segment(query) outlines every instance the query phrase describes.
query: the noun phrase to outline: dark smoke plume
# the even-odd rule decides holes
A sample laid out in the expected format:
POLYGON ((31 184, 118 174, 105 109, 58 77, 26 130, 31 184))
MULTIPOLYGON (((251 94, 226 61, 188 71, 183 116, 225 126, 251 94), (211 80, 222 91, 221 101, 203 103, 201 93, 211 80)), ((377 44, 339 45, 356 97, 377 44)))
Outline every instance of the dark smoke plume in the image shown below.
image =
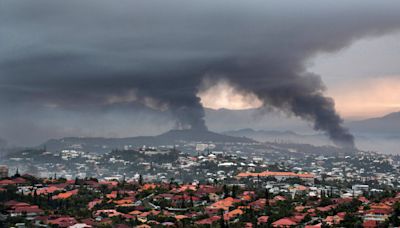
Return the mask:
MULTIPOLYGON (((279 63, 269 63, 268 61, 261 63, 235 64, 234 61, 225 65, 224 75, 230 75, 224 79, 228 80, 232 83, 240 90, 253 93, 262 101, 266 107, 274 107, 295 115, 307 121, 312 122, 315 130, 324 131, 333 142, 339 146, 353 148, 354 146, 354 138, 346 128, 342 127, 342 120, 335 110, 333 100, 323 95, 324 87, 318 76, 312 74, 308 74, 301 70, 295 71, 302 68, 290 67, 290 61, 279 63)), ((220 73, 215 75, 222 75, 221 71, 220 73)), ((300 59, 298 63, 302 63, 300 59)))
MULTIPOLYGON (((47 0, 23 1, 3 0, 0 7, 0 98, 2 122, 8 122, 7 110, 31 109, 44 110, 53 109, 59 112, 66 110, 105 112, 121 105, 142 105, 158 111, 172 113, 177 120, 177 127, 206 130, 203 109, 197 94, 203 79, 208 76, 216 80, 226 79, 239 89, 257 95, 265 104, 291 113, 313 123, 315 129, 323 131, 338 145, 353 147, 354 143, 351 135, 342 125, 342 120, 335 111, 333 101, 323 95, 324 86, 319 77, 307 72, 307 62, 317 54, 339 50, 364 37, 382 35, 400 28, 400 1, 349 0, 325 1, 303 0, 257 1, 196 1, 176 0, 168 1, 86 0, 55 1, 47 0)), ((27 112, 20 112, 21 119, 27 112)))

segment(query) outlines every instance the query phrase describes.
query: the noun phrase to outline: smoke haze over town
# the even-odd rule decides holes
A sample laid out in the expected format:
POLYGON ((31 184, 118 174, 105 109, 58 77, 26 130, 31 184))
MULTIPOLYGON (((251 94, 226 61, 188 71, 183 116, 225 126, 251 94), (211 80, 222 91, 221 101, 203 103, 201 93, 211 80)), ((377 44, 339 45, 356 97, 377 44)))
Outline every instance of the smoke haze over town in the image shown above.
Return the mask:
MULTIPOLYGON (((309 132, 313 128, 316 134, 323 133, 337 146, 354 147, 354 137, 343 123, 343 117, 339 115, 363 102, 356 98, 366 96, 354 93, 348 103, 335 104, 335 96, 341 101, 346 100, 342 91, 350 93, 345 85, 350 81, 358 90, 368 85, 364 83, 382 75, 381 81, 373 91, 387 91, 387 93, 371 93, 371 100, 376 100, 379 95, 384 102, 395 94, 390 89, 390 80, 397 82, 398 68, 389 64, 396 56, 392 53, 387 53, 388 67, 378 61, 369 76, 361 70, 351 72, 344 70, 351 67, 348 62, 358 61, 351 47, 360 42, 374 50, 386 50, 380 40, 392 36, 396 37, 400 26, 399 3, 395 1, 351 1, 352 7, 348 8, 349 1, 338 1, 334 3, 307 1, 259 1, 251 2, 203 1, 199 2, 173 1, 167 3, 163 1, 80 1, 56 2, 42 1, 3 1, 0 11, 1 48, 0 61, 0 100, 2 108, 0 114, 0 136, 15 144, 30 145, 38 144, 49 138, 56 138, 68 136, 93 136, 116 137, 159 134, 169 129, 232 130, 232 126, 223 129, 214 127, 210 121, 213 117, 205 117, 204 107, 236 109, 260 108, 256 115, 267 116, 280 115, 282 119, 290 119, 298 125, 304 124, 309 132), (347 62, 335 62, 334 55, 342 55, 347 62)), ((392 109, 379 109, 379 104, 370 108, 369 113, 357 114, 358 118, 372 117, 371 112, 383 115, 396 110, 391 102, 392 109)), ((363 69, 367 66, 360 64, 353 68, 363 69)))

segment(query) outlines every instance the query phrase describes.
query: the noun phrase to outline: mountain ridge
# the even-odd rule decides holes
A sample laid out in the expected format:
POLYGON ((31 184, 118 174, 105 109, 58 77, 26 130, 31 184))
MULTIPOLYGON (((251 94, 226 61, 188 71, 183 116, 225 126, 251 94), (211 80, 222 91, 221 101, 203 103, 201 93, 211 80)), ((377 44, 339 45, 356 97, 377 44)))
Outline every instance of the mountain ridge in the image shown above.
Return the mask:
POLYGON ((238 137, 220 134, 210 131, 182 130, 171 130, 159 135, 153 136, 142 136, 132 137, 116 138, 94 137, 66 137, 58 139, 51 139, 42 144, 41 147, 45 146, 50 151, 57 151, 66 148, 78 148, 90 151, 97 151, 106 152, 112 149, 123 148, 127 145, 131 145, 133 147, 139 147, 145 145, 153 146, 168 145, 172 145, 178 142, 186 141, 187 142, 222 142, 251 143, 256 142, 252 139, 242 137, 238 137))
POLYGON ((370 118, 362 120, 354 121, 348 123, 347 125, 350 129, 352 131, 356 133, 364 133, 388 135, 395 135, 400 136, 400 112, 393 112, 380 117, 378 117, 370 118))
POLYGON ((239 137, 245 137, 253 139, 257 141, 264 142, 272 142, 281 141, 279 142, 302 143, 320 145, 331 145, 330 141, 324 135, 320 134, 309 135, 303 134, 299 134, 293 131, 289 131, 267 130, 255 130, 251 128, 240 129, 236 130, 223 132, 223 134, 239 137))

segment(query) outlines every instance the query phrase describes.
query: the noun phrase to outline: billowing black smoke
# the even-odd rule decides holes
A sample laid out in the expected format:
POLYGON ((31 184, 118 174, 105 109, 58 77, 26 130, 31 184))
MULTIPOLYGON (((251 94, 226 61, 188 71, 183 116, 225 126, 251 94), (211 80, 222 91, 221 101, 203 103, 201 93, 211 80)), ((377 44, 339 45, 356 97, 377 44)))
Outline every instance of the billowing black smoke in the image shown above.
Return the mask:
POLYGON ((335 144, 344 147, 354 148, 354 139, 347 129, 342 126, 342 120, 335 110, 333 99, 323 96, 324 87, 319 77, 315 75, 305 72, 301 66, 302 60, 300 59, 296 62, 290 62, 289 59, 280 63, 257 60, 253 62, 230 61, 223 64, 225 69, 223 69, 214 75, 225 75, 224 80, 228 80, 241 91, 254 93, 263 102, 264 106, 276 108, 297 116, 312 123, 315 130, 324 131, 335 144), (298 67, 292 67, 298 64, 298 67))
MULTIPOLYGON (((239 89, 254 94, 260 98, 266 107, 273 107, 286 111, 313 123, 315 129, 323 131, 338 145, 352 147, 354 143, 351 134, 341 125, 342 121, 334 109, 334 102, 323 95, 324 87, 320 77, 307 72, 307 61, 319 53, 336 51, 365 36, 375 36, 390 32, 400 27, 400 1, 348 0, 339 0, 332 3, 311 0, 253 1, 193 1, 179 0, 165 1, 89 0, 53 1, 49 0, 23 1, 3 0, 0 9, 0 102, 3 110, 18 110, 21 106, 39 110, 43 107, 61 110, 94 110, 99 113, 123 105, 143 105, 152 109, 173 114, 177 120, 177 127, 206 130, 203 109, 197 94, 204 77, 227 80, 239 89)), ((8 116, 0 111, 2 122, 7 123, 8 116)), ((20 112, 21 118, 27 113, 20 112)))

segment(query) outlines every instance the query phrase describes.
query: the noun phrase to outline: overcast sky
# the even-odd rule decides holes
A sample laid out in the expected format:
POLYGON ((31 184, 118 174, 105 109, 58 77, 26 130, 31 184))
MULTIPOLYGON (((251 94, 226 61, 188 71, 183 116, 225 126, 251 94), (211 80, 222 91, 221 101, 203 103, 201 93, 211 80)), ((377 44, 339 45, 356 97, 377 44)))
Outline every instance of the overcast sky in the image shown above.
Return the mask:
POLYGON ((262 106, 293 115, 309 123, 315 130, 325 132, 334 141, 351 141, 351 135, 341 126, 342 118, 366 118, 398 110, 400 105, 399 84, 400 67, 398 61, 400 54, 399 38, 400 18, 400 1, 346 0, 331 1, 295 0, 265 1, 133 1, 117 0, 59 1, 45 0, 25 1, 3 0, 0 5, 0 137, 17 142, 32 144, 44 139, 69 135, 118 136, 153 134, 175 127, 205 129, 203 107, 242 109, 262 106))
POLYGON ((395 112, 400 111, 400 65, 397 63, 400 58, 400 33, 394 33, 378 37, 361 39, 350 46, 334 54, 322 55, 314 60, 314 65, 309 69, 321 75, 327 87, 327 94, 335 98, 338 110, 347 118, 363 118, 381 116, 391 112, 395 112))
MULTIPOLYGON (((334 53, 328 53, 320 54, 310 60, 309 66, 309 70, 316 73, 322 77, 327 89, 326 94, 334 98, 337 109, 346 119, 362 119, 380 116, 393 112, 400 111, 400 66, 398 62, 400 58, 400 33, 393 33, 376 37, 363 38, 344 48, 334 53)), ((253 96, 246 94, 241 94, 230 87, 223 82, 219 84, 211 86, 209 90, 205 91, 200 94, 205 105, 211 108, 221 108, 219 107, 234 109, 253 108, 261 106, 261 102, 253 96)))

